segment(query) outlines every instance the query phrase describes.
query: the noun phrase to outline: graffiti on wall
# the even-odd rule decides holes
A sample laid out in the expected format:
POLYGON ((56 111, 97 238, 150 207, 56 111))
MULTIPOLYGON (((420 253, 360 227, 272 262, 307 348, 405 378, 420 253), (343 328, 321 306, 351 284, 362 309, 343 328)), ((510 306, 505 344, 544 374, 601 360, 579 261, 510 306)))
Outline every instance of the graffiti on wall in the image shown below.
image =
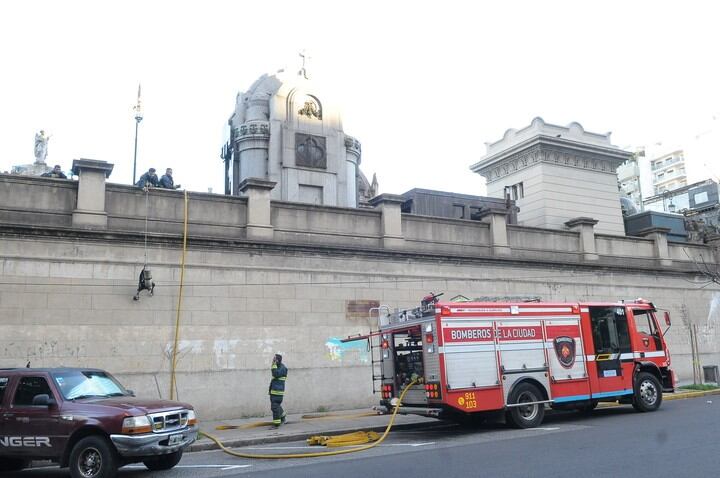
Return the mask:
POLYGON ((329 360, 336 361, 358 361, 362 363, 369 363, 370 359, 370 352, 368 348, 368 342, 365 340, 361 340, 343 343, 340 338, 334 337, 329 337, 325 343, 327 350, 326 356, 329 360))

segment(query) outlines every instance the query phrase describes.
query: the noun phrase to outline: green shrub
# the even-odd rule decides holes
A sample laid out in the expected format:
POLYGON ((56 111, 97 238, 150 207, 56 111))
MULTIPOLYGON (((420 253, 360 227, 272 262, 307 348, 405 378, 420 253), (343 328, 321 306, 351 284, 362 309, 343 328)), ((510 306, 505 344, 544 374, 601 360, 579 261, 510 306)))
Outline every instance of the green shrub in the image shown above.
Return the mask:
POLYGON ((708 384, 692 384, 690 385, 686 385, 678 388, 688 390, 701 391, 714 390, 720 388, 716 385, 708 384))

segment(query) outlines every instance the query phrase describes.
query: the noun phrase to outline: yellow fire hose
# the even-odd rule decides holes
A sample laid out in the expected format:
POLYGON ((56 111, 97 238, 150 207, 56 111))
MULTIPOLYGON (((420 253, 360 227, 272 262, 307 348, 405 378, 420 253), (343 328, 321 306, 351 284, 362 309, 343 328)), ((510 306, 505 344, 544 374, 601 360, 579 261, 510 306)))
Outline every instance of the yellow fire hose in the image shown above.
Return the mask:
MULTIPOLYGON (((217 444, 221 450, 230 455, 242 458, 261 459, 286 459, 305 458, 329 456, 345 454, 363 451, 374 447, 383 442, 389 433, 394 423, 395 418, 406 393, 417 381, 417 379, 411 382, 404 388, 394 409, 389 422, 384 432, 374 441, 368 444, 347 449, 297 454, 263 454, 245 453, 234 451, 224 446, 219 439, 205 432, 201 431, 199 433, 217 444)), ((352 434, 340 435, 336 437, 327 437, 319 436, 311 437, 308 441, 309 444, 319 444, 324 440, 325 443, 330 442, 329 446, 348 446, 358 443, 367 443, 373 439, 373 435, 378 435, 371 432, 358 432, 358 434, 352 434), (364 437, 359 434, 364 434, 364 437)))

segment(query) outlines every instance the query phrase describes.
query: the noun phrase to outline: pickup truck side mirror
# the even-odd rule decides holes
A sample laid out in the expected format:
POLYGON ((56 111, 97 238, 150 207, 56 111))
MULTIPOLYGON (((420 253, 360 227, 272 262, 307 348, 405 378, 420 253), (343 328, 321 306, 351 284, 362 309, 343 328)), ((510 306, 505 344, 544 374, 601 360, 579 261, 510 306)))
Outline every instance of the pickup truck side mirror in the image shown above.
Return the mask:
POLYGON ((47 394, 38 394, 33 397, 32 404, 34 406, 46 406, 48 407, 52 405, 56 405, 57 402, 53 399, 47 394))
POLYGON ((129 389, 127 389, 127 391, 130 396, 135 397, 135 392, 133 390, 129 389))
POLYGON ((664 319, 667 326, 670 326, 671 324, 671 320, 669 312, 665 311, 664 314, 664 319))

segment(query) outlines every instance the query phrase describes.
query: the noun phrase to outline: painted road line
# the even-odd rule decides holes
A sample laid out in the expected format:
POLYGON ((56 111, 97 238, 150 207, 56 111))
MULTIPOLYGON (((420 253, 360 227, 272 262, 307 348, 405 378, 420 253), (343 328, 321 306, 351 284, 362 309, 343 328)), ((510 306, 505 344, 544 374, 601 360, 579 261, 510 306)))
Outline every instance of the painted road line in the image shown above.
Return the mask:
POLYGON ((414 447, 427 446, 436 444, 436 442, 426 442, 424 443, 399 443, 395 444, 393 443, 385 445, 383 446, 409 446, 414 447))
MULTIPOLYGON (((323 449, 323 447, 315 446, 309 446, 275 446, 253 447, 242 447, 242 450, 286 450, 301 449, 305 450, 309 449, 316 450, 323 449)), ((421 442, 419 443, 391 443, 378 445, 378 447, 395 446, 406 446, 415 447, 432 445, 437 442, 421 442)), ((360 445, 350 445, 346 447, 348 448, 365 446, 366 444, 360 445)))
MULTIPOLYGON (((249 464, 241 465, 212 464, 205 464, 201 465, 176 465, 173 469, 218 469, 222 471, 232 470, 237 469, 250 467, 253 466, 249 464)), ((122 469, 146 469, 145 465, 138 465, 134 464, 122 467, 122 469)))
POLYGON ((536 427, 534 428, 529 428, 526 430, 532 430, 549 431, 553 431, 561 429, 558 427, 536 427))

